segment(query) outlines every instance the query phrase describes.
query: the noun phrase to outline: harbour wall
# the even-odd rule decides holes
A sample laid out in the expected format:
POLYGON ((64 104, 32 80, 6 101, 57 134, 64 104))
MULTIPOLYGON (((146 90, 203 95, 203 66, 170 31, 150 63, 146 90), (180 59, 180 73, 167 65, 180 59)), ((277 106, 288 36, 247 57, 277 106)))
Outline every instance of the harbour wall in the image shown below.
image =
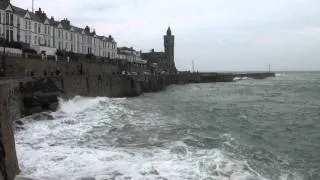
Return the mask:
POLYGON ((56 110, 58 103, 58 97, 62 97, 69 98, 77 95, 86 96, 128 97, 138 96, 145 92, 154 92, 161 91, 169 85, 174 84, 200 83, 217 82, 230 82, 236 77, 249 77, 258 79, 267 77, 274 76, 274 73, 185 73, 179 73, 171 75, 165 74, 155 74, 125 75, 120 72, 124 69, 115 61, 91 61, 86 59, 68 62, 65 60, 58 61, 54 60, 45 60, 28 58, 8 57, 6 61, 6 77, 1 79, 0 81, 5 81, 9 86, 10 92, 15 95, 11 97, 9 103, 11 111, 11 119, 18 119, 21 117, 48 110, 56 110))
POLYGON ((13 180, 15 176, 19 173, 19 169, 17 157, 15 147, 15 142, 12 127, 12 121, 10 115, 9 99, 12 94, 9 90, 10 89, 8 85, 6 84, 0 84, 0 180, 13 180))

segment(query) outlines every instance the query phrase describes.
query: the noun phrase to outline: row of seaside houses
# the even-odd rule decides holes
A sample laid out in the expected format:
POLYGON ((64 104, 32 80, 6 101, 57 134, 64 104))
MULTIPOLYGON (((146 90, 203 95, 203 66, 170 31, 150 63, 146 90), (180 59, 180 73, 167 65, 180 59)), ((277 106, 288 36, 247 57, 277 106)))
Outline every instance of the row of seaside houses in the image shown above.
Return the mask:
POLYGON ((10 0, 0 0, 0 34, 2 38, 12 41, 22 42, 28 44, 39 53, 44 52, 48 55, 55 55, 56 50, 58 49, 75 52, 81 54, 94 54, 95 56, 106 57, 112 59, 117 59, 117 43, 111 35, 107 36, 99 36, 87 26, 84 28, 80 28, 72 25, 68 19, 64 19, 60 21, 56 21, 53 17, 49 18, 47 16, 39 7, 39 11, 32 12, 15 6, 10 3, 10 0))

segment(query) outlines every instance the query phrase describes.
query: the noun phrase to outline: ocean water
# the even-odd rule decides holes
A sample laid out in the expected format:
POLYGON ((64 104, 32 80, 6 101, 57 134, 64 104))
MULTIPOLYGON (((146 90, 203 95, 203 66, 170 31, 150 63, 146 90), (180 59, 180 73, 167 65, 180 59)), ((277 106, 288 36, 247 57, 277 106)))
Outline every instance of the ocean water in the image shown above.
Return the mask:
POLYGON ((60 100, 60 109, 56 112, 39 114, 22 119, 25 124, 15 131, 16 145, 22 176, 38 180, 46 179, 51 180, 57 179, 80 180, 132 179, 133 180, 151 179, 231 180, 320 180, 320 72, 299 73, 295 72, 279 73, 276 77, 262 80, 256 80, 245 78, 237 78, 231 83, 219 83, 176 85, 168 87, 165 91, 158 93, 149 93, 136 98, 124 98, 112 99, 104 97, 88 98, 79 96, 69 100, 60 100))

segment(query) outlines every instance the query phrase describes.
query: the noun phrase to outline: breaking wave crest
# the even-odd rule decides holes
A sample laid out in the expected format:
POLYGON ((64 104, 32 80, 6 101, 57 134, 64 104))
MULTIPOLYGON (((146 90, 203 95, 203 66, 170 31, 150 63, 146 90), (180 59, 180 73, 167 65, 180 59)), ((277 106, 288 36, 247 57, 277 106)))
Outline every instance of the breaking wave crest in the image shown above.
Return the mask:
POLYGON ((246 80, 251 79, 247 77, 235 77, 233 80, 233 81, 246 80))
POLYGON ((68 100, 65 100, 61 98, 58 98, 59 102, 59 107, 58 111, 60 111, 68 114, 72 114, 82 112, 87 110, 96 106, 101 102, 105 102, 110 98, 104 97, 90 98, 78 96, 68 100))

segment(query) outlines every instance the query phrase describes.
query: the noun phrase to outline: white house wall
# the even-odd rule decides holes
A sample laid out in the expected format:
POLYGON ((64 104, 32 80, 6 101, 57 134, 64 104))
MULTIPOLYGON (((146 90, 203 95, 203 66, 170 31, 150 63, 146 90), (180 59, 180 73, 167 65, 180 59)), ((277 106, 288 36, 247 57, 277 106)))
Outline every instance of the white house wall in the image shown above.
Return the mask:
MULTIPOLYGON (((31 19, 27 19, 16 14, 9 12, 8 13, 13 15, 13 25, 11 26, 6 24, 6 11, 0 10, 1 17, 0 22, 0 35, 4 35, 5 38, 8 30, 10 35, 12 32, 12 40, 30 44, 31 47, 37 47, 37 49, 48 49, 47 54, 54 54, 53 49, 58 49, 58 48, 82 54, 92 53, 96 56, 105 57, 109 57, 113 59, 117 58, 117 45, 115 41, 110 42, 109 38, 100 38, 91 36, 75 31, 73 32, 46 24, 35 21, 31 19), (40 48, 37 46, 43 46, 49 48, 40 48), (59 31, 61 32, 60 37, 59 36, 59 31), (40 33, 39 30, 39 25, 40 27, 40 33)), ((10 14, 9 19, 10 21, 10 14)))

